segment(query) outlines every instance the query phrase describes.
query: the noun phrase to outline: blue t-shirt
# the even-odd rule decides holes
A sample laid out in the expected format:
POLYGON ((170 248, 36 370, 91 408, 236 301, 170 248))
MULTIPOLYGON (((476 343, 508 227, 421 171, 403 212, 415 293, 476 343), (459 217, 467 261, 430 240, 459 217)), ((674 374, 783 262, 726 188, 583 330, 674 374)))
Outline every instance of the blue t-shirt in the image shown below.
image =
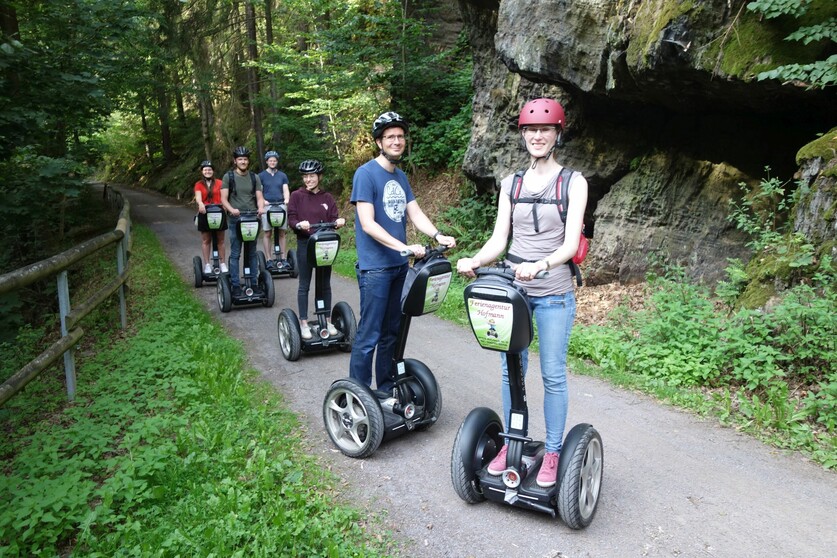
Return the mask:
MULTIPOLYGON (((358 168, 354 175, 350 203, 365 202, 372 203, 374 207, 375 221, 385 229, 391 236, 406 243, 406 205, 415 199, 407 178, 404 172, 397 168, 391 173, 385 169, 374 159, 358 168)), ((356 232, 356 244, 359 268, 365 270, 393 267, 405 264, 408 260, 397 251, 383 245, 363 231, 360 221, 356 214, 355 228, 356 232)))
POLYGON ((277 170, 276 174, 272 174, 267 170, 263 170, 258 175, 263 186, 263 196, 267 202, 276 204, 287 203, 284 197, 283 184, 290 184, 287 175, 283 172, 277 170))

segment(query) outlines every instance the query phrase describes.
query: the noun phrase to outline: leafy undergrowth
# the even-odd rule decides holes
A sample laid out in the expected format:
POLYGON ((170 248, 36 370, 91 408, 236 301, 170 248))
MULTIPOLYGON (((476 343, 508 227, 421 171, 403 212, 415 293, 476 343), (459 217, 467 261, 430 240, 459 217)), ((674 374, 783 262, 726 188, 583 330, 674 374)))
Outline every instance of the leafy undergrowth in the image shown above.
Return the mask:
POLYGON ((837 302, 833 269, 829 269, 819 285, 799 285, 788 290, 768 310, 735 309, 712 297, 706 288, 686 282, 676 269, 662 276, 649 278, 644 309, 615 308, 607 325, 581 325, 574 328, 569 353, 579 359, 573 370, 604 377, 619 385, 640 389, 667 401, 719 419, 722 423, 741 429, 777 447, 799 450, 826 468, 837 468, 837 316, 833 313, 837 302))
POLYGON ((378 521, 334 500, 335 479, 302 449, 299 423, 269 387, 254 381, 254 372, 245 368, 245 353, 239 342, 229 338, 187 290, 148 229, 136 227, 130 297, 131 307, 130 330, 114 337, 101 331, 90 355, 78 358, 78 391, 74 404, 56 405, 63 387, 56 380, 40 379, 13 399, 15 409, 0 416, 5 434, 0 446, 4 474, 0 477, 0 556, 380 556, 394 553, 390 539, 370 536, 364 526, 378 521), (37 405, 46 392, 53 403, 44 411, 37 405))

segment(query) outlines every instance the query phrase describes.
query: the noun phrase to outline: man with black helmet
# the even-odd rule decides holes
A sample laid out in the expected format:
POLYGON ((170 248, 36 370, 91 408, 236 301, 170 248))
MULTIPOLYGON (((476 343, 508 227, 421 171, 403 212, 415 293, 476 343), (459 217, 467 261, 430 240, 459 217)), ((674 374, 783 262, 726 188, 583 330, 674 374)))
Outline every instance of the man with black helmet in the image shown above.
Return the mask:
MULTIPOLYGON (((266 167, 258 176, 262 183, 265 202, 265 213, 262 217, 262 222, 264 253, 270 258, 273 253, 273 228, 268 222, 267 212, 273 206, 282 206, 287 214, 287 204, 289 200, 289 180, 287 175, 282 171, 278 169, 279 153, 273 150, 266 152, 264 156, 266 167)), ((279 246, 283 256, 287 255, 286 240, 287 218, 285 225, 279 231, 279 246)), ((267 259, 267 266, 271 267, 275 264, 272 259, 267 259)))
MULTIPOLYGON (((234 167, 223 176, 221 194, 222 204, 228 213, 228 223, 230 234, 230 276, 233 296, 241 296, 241 291, 239 273, 239 262, 242 246, 239 228, 240 215, 242 211, 256 211, 261 215, 264 211, 264 200, 262 192, 263 187, 258 175, 249 170, 250 158, 250 150, 243 146, 238 146, 232 151, 234 167)), ((258 261, 257 252, 254 248, 251 252, 251 261, 247 264, 253 274, 258 268, 258 261)))
POLYGON ((419 258, 424 256, 424 247, 420 244, 406 245, 406 219, 410 219, 417 229, 441 244, 451 247, 455 246, 455 239, 441 233, 419 207, 405 173, 396 166, 405 153, 408 124, 397 112, 387 112, 380 115, 373 124, 372 135, 379 150, 378 156, 358 168, 354 175, 351 200, 356 210, 356 243, 358 259, 356 270, 360 292, 360 320, 351 355, 350 376, 372 387, 372 364, 374 358, 376 385, 379 392, 390 392, 393 387, 392 361, 400 320, 400 298, 408 268, 408 258, 400 255, 400 251, 409 251, 419 258))

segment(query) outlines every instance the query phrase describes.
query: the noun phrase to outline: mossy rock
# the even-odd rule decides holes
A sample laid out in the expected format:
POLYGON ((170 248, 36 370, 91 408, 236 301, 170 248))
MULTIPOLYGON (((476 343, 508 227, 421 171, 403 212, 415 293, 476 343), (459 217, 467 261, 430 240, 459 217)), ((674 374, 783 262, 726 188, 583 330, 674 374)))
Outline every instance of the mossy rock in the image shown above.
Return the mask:
MULTIPOLYGON (((803 162, 817 158, 821 158, 826 162, 837 158, 837 127, 834 127, 817 139, 803 146, 796 154, 796 163, 801 166, 803 162)), ((832 165, 823 172, 823 176, 837 176, 837 165, 832 165)))
POLYGON ((702 65, 706 70, 717 71, 724 75, 746 80, 754 79, 758 73, 771 70, 782 65, 810 63, 822 58, 829 48, 828 41, 813 42, 807 45, 799 41, 786 41, 786 37, 803 26, 821 22, 831 16, 837 15, 837 8, 832 0, 814 0, 806 14, 798 19, 788 16, 765 20, 761 15, 745 9, 738 18, 731 23, 732 27, 725 28, 702 55, 702 65))
POLYGON ((661 40, 663 31, 676 19, 690 12, 696 6, 692 0, 663 0, 658 3, 643 3, 637 12, 631 38, 626 52, 628 66, 636 68, 643 68, 648 66, 648 62, 652 51, 661 40))

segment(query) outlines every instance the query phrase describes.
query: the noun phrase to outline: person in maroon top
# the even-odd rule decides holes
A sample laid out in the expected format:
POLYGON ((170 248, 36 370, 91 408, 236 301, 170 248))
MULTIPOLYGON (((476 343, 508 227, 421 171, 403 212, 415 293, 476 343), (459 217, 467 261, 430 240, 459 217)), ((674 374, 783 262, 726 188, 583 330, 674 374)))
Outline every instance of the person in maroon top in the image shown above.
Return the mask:
MULTIPOLYGON (((205 262, 204 273, 208 274, 212 273, 212 267, 210 263, 211 235, 206 216, 206 205, 221 204, 221 189, 222 181, 214 177, 214 167, 210 161, 204 160, 199 165, 202 176, 194 185, 195 200, 197 204, 198 211, 197 222, 198 229, 201 233, 203 261, 205 262)), ((228 272, 225 254, 225 237, 226 221, 222 229, 217 231, 217 239, 220 264, 220 271, 224 273, 228 272)))
MULTIPOLYGON (((288 224, 297 234, 297 264, 299 273, 298 300, 301 334, 302 339, 311 339, 312 334, 308 325, 308 298, 313 265, 307 261, 307 245, 311 232, 311 224, 326 222, 335 222, 338 228, 345 224, 345 219, 339 218, 336 203, 332 195, 320 188, 320 181, 324 168, 321 162, 316 160, 306 160, 300 164, 299 171, 302 175, 304 187, 291 193, 288 209, 288 224)), ((324 267, 322 276, 324 284, 320 285, 327 313, 331 308, 331 267, 324 267)), ((333 336, 339 333, 327 317, 329 334, 333 336)))

